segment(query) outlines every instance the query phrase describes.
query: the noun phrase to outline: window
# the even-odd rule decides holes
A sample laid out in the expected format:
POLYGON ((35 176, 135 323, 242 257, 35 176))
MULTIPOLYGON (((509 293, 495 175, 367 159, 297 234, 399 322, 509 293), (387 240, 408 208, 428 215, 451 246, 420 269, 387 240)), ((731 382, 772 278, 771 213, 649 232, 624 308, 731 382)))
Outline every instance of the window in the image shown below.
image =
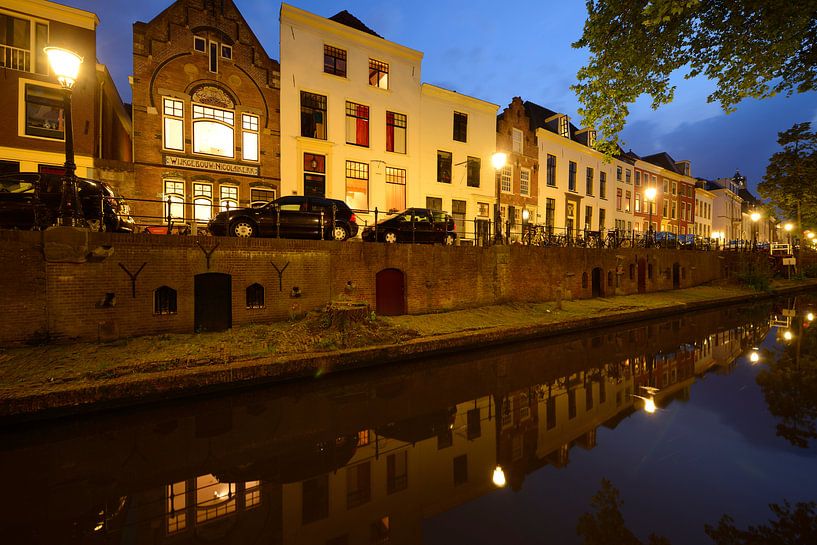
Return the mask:
POLYGON ((453 117, 453 139, 456 141, 467 142, 467 123, 468 117, 466 113, 454 112, 453 117))
POLYGON ((302 523, 306 524, 327 518, 329 511, 329 489, 328 474, 302 481, 302 523))
POLYGON ((549 154, 547 156, 547 165, 546 167, 547 171, 546 182, 548 186, 556 187, 556 156, 549 154))
POLYGON ((480 158, 468 156, 467 161, 467 187, 480 187, 481 166, 481 162, 480 158))
POLYGON ((604 209, 599 209, 599 230, 602 231, 606 228, 606 210, 604 209))
POLYGON ((523 148, 524 136, 522 131, 513 127, 512 132, 512 148, 513 152, 519 153, 523 153, 523 148))
POLYGON ((400 153, 406 153, 407 115, 386 111, 386 150, 391 152, 400 153))
POLYGON ((455 229, 461 238, 466 232, 466 215, 467 205, 466 201, 453 199, 452 202, 452 215, 455 225, 455 229))
POLYGON ((179 180, 164 180, 164 195, 163 200, 165 201, 164 212, 164 216, 165 222, 169 216, 172 220, 184 220, 184 182, 179 180))
POLYGON ((372 59, 369 59, 369 85, 372 86, 383 89, 388 89, 389 87, 388 83, 389 75, 389 65, 386 63, 372 59))
POLYGON ((641 173, 638 171, 636 171, 635 174, 635 184, 636 186, 640 186, 641 184, 641 173))
POLYGON ((186 507, 186 482, 182 481, 166 486, 167 496, 166 512, 167 520, 167 529, 169 535, 180 531, 186 528, 187 521, 186 516, 187 512, 186 507))
MULTIPOLYGON (((653 185, 654 187, 657 183, 657 179, 656 175, 651 175, 652 186, 653 185)), ((646 173, 645 176, 646 178, 646 173)))
POLYGON ((627 184, 631 184, 631 170, 627 169, 625 173, 625 183, 627 184))
POLYGON ((222 43, 221 48, 221 57, 228 60, 232 59, 232 47, 228 45, 223 45, 222 43))
MULTIPOLYGON (((433 211, 442 211, 442 198, 436 197, 426 196, 426 208, 427 208, 433 211)), ((422 212, 415 212, 414 217, 415 221, 419 220, 425 220, 427 215, 422 212)))
POLYGON ((437 181, 440 183, 451 183, 452 159, 452 153, 438 150, 437 155, 437 181))
POLYGON ((590 167, 587 167, 586 172, 586 195, 591 196, 593 195, 594 171, 594 169, 590 167))
POLYGON ((555 199, 551 198, 546 198, 546 207, 545 222, 548 232, 552 232, 553 228, 555 224, 555 214, 556 204, 555 199))
POLYGON ((264 287, 258 283, 254 283, 246 288, 246 309, 260 309, 265 307, 265 296, 264 287))
POLYGON ((342 49, 327 45, 324 45, 324 73, 345 77, 346 77, 347 71, 347 52, 342 49))
POLYGON ((32 44, 31 35, 31 29, 32 21, 12 16, 8 14, 0 13, 0 68, 29 72, 34 71, 41 74, 48 74, 48 61, 43 49, 48 43, 48 25, 40 23, 35 23, 34 43, 32 44), (34 50, 34 65, 32 68, 32 46, 34 50))
POLYGON ((626 212, 630 212, 631 210, 631 193, 630 191, 626 191, 625 196, 625 206, 624 211, 626 212))
POLYGON ((520 195, 525 196, 530 196, 530 170, 526 168, 522 168, 520 171, 520 195))
POLYGON ((220 185, 220 207, 221 211, 235 210, 238 206, 238 187, 229 185, 220 185))
POLYGON ((195 221, 200 223, 209 221, 212 215, 212 184, 206 183, 193 183, 193 199, 194 217, 195 221))
POLYGON ((371 499, 371 469, 370 462, 366 462, 347 468, 347 510, 366 503, 371 499))
POLYGON ((301 136, 325 140, 327 139, 326 118, 327 101, 326 96, 301 91, 301 136))
POLYGON ((605 199, 606 199, 606 172, 602 171, 600 171, 600 183, 599 190, 600 188, 599 194, 600 198, 605 199))
POLYGON ((467 455, 465 454, 453 458, 453 481, 455 486, 464 484, 468 482, 468 472, 467 455))
POLYGON ((592 206, 585 206, 585 217, 584 230, 592 230, 592 222, 593 210, 592 206))
POLYGON ((589 130, 588 133, 588 147, 592 147, 591 148, 595 147, 595 145, 597 137, 597 132, 594 130, 589 130))
POLYGON ((642 211, 641 204, 641 197, 640 193, 635 192, 635 212, 640 212, 642 211))
POLYGON ((168 315, 177 313, 177 291, 167 286, 161 286, 154 291, 154 314, 159 315, 168 315))
POLYGON ((622 181, 622 168, 619 166, 617 166, 616 169, 616 177, 617 181, 622 181))
POLYGON ((258 116, 247 114, 242 114, 242 152, 244 160, 255 161, 259 161, 259 120, 258 116))
POLYGON ((57 88, 45 87, 29 84, 25 84, 25 135, 64 140, 64 113, 63 109, 64 99, 63 91, 57 88))
POLYGON ((210 42, 209 47, 209 71, 214 73, 218 73, 218 54, 219 44, 215 42, 210 42))
POLYGON ((665 198, 665 200, 663 200, 663 215, 665 218, 668 217, 668 202, 665 198))
POLYGON ((672 219, 676 219, 676 203, 673 201, 671 204, 671 217, 672 219))
POLYGON ((261 206, 276 199, 276 190, 274 189, 263 187, 259 187, 257 188, 251 188, 250 192, 251 196, 251 206, 256 207, 261 206))
POLYGON ((569 124, 569 118, 563 115, 559 117, 558 122, 558 132, 560 136, 568 138, 570 137, 569 124))
POLYGON ((406 208, 406 170, 393 167, 385 167, 386 194, 386 208, 390 211, 399 211, 406 208))
POLYGON ((179 150, 184 152, 184 125, 183 116, 184 106, 183 101, 169 98, 163 98, 163 144, 165 149, 179 150))
POLYGON ((478 202, 477 204, 478 208, 478 216, 481 217, 488 217, 490 213, 490 207, 489 203, 482 202, 478 202))
POLYGON ((200 52, 204 53, 206 50, 206 39, 202 37, 198 36, 194 36, 194 50, 200 52))
MULTIPOLYGON (((577 414, 576 399, 576 390, 568 390, 568 418, 571 419, 575 418, 577 414)), ((586 277, 588 273, 583 273, 583 288, 587 287, 586 277)))
POLYGON ((621 211, 622 203, 622 189, 618 188, 616 191, 616 210, 621 211))
POLYGON ((408 484, 408 471, 407 460, 408 450, 402 450, 404 451, 388 455, 387 460, 387 494, 392 494, 406 489, 408 484))
POLYGON ((346 204, 353 209, 368 210, 369 163, 365 163, 346 160, 346 204))
POLYGON ((668 181, 669 180, 665 179, 663 181, 663 190, 664 194, 667 194, 668 192, 668 181))
POLYGON ((576 191, 577 164, 570 160, 569 165, 568 191, 576 191))
POLYGON ((304 153, 304 196, 312 196, 325 197, 325 156, 309 153, 304 153))
POLYGON ((197 104, 193 104, 193 152, 232 158, 234 154, 234 134, 233 130, 234 122, 234 112, 227 110, 223 110, 197 104))
POLYGON ((512 193, 512 187, 513 167, 507 164, 502 170, 500 174, 501 187, 501 191, 505 193, 512 193))
POLYGON ((369 147, 369 107, 367 106, 348 101, 346 103, 346 143, 365 147, 369 147))
POLYGON ((672 184, 672 195, 676 195, 677 193, 677 182, 673 181, 672 184))

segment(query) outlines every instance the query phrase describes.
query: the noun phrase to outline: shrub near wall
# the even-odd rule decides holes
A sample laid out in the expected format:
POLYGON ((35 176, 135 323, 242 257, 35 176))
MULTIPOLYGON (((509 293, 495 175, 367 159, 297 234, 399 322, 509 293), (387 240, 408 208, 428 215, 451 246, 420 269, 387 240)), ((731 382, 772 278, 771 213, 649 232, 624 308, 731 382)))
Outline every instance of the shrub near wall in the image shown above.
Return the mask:
POLYGON ((590 298, 592 269, 601 268, 602 296, 637 293, 637 274, 630 278, 630 265, 644 258, 653 271, 653 279, 647 279, 647 291, 672 289, 672 266, 678 262, 682 288, 720 278, 723 268, 718 253, 674 250, 606 250, 575 248, 546 248, 511 245, 486 248, 373 244, 356 241, 344 242, 135 235, 89 233, 89 250, 109 245, 113 254, 83 263, 47 263, 43 257, 41 232, 0 232, 0 255, 5 265, 0 273, 0 291, 6 311, 0 317, 0 345, 50 338, 65 341, 73 339, 93 340, 170 332, 194 332, 195 276, 206 273, 230 274, 232 325, 289 319, 292 315, 320 307, 342 296, 365 300, 375 309, 377 272, 387 268, 399 269, 405 276, 405 300, 408 313, 423 313, 509 302, 532 302, 554 300, 560 288, 564 297, 590 298), (154 304, 154 291, 165 286, 175 293, 175 312, 160 314, 154 304), (247 305, 246 289, 256 283, 264 288, 264 305, 250 309, 247 305), (581 284, 584 273, 589 276, 586 285, 581 284))

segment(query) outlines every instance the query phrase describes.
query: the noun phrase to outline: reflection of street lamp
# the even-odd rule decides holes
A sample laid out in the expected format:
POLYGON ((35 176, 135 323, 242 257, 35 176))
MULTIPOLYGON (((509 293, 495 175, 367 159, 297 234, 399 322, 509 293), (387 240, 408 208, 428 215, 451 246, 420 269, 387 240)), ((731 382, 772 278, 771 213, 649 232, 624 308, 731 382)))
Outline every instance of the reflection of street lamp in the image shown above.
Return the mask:
POLYGON ((493 471, 492 480, 495 485, 500 488, 506 486, 506 478, 503 470, 501 466, 497 465, 493 471))
POLYGON ((749 358, 751 363, 758 363, 760 359, 760 356, 757 350, 758 349, 752 349, 754 350, 750 353, 749 358))
POLYGON ((493 154, 491 158, 492 164, 496 172, 496 189, 497 195, 495 215, 495 242, 500 243, 502 239, 501 228, 501 171, 505 166, 507 159, 507 154, 500 152, 498 152, 493 154))
POLYGON ((46 47, 44 51, 48 57, 49 63, 63 89, 64 95, 63 101, 64 117, 65 152, 64 175, 62 185, 62 194, 59 212, 60 216, 60 225, 67 226, 75 226, 82 213, 78 201, 76 185, 72 121, 71 106, 72 88, 77 79, 80 66, 83 60, 80 56, 71 51, 56 47, 46 47))
POLYGON ((648 187, 645 191, 645 199, 649 204, 649 215, 648 232, 652 235, 652 213, 653 203, 655 199, 657 191, 655 187, 648 187))
POLYGON ((791 230, 792 232, 794 225, 790 222, 786 222, 783 227, 787 234, 787 244, 791 246, 791 230))
POLYGON ((786 330, 785 332, 784 330, 783 336, 786 341, 791 341, 793 337, 793 335, 790 330, 786 330))

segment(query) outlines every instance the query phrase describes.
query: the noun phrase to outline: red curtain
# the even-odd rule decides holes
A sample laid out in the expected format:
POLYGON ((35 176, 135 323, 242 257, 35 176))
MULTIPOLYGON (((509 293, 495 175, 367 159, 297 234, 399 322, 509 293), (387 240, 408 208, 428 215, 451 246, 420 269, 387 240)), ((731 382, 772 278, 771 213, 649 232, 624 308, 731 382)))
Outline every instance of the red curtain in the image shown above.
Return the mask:
POLYGON ((386 138, 387 139, 386 146, 387 151, 394 151, 394 112, 387 112, 386 138))
POLYGON ((359 145, 369 146, 369 109, 367 106, 359 105, 357 107, 356 132, 356 140, 359 145))

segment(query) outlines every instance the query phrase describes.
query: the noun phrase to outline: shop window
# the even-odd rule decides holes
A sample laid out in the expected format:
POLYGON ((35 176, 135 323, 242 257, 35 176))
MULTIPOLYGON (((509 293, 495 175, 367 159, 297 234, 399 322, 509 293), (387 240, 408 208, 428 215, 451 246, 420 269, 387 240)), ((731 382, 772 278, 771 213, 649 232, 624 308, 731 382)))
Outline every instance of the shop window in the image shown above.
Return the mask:
POLYGON ((327 136, 326 118, 327 102, 326 96, 301 91, 301 136, 319 139, 326 140, 327 136))
POLYGON ((184 106, 183 101, 165 97, 163 100, 163 145, 165 149, 184 151, 184 106))
POLYGON ((357 210, 368 210, 369 167, 368 163, 352 161, 346 161, 346 204, 351 208, 357 210))
POLYGON ((385 167, 386 194, 386 208, 390 211, 400 211, 406 208, 406 170, 393 167, 385 167))
POLYGON ((346 77, 347 71, 347 52, 342 49, 324 44, 324 73, 345 77, 346 77))
POLYGON ((386 150, 397 153, 406 153, 407 115, 386 111, 386 150))
POLYGON ((220 197, 219 202, 221 211, 235 210, 238 206, 239 202, 239 190, 237 186, 227 185, 221 185, 219 189, 220 191, 220 197))
POLYGON ((373 59, 369 59, 369 85, 383 89, 389 89, 389 64, 373 59))
POLYGON ((263 286, 257 283, 254 283, 246 288, 246 309, 261 309, 265 307, 265 290, 263 286))
POLYGON ((361 104, 348 101, 346 103, 346 143, 364 147, 369 147, 369 107, 361 104))
POLYGON ((193 152, 230 158, 234 157, 234 112, 197 104, 193 104, 193 152))
POLYGON ((209 221, 212 216, 212 184, 206 183, 193 183, 193 198, 194 218, 196 222, 204 223, 209 221))
POLYGON ((30 84, 25 84, 25 135, 60 140, 64 139, 64 126, 63 93, 61 89, 30 84))
POLYGON ((154 291, 154 314, 159 315, 164 315, 177 314, 177 291, 167 286, 161 286, 154 291))

